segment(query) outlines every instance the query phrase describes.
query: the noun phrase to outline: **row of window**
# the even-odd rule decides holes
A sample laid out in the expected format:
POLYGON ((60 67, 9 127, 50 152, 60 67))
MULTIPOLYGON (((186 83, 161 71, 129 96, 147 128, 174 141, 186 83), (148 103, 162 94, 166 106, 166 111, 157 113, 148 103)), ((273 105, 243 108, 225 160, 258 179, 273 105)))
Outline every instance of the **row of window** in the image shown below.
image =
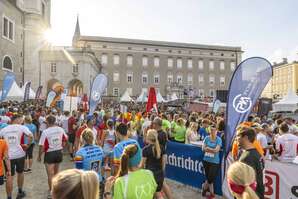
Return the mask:
MULTIPOLYGON (((216 91, 213 89, 209 89, 209 92, 205 92, 205 90, 203 89, 198 89, 197 95, 201 97, 204 97, 206 95, 210 97, 215 97, 215 95, 216 91)), ((114 96, 120 96, 120 89, 117 87, 113 87, 112 94, 114 96)), ((131 88, 127 88, 126 91, 130 94, 128 95, 132 95, 133 91, 133 89, 131 88)), ((148 89, 146 88, 142 88, 142 91, 148 91, 148 89)), ((107 91, 106 89, 105 95, 107 95, 107 91)))
POLYGON ((14 41, 15 29, 15 23, 7 17, 5 16, 3 16, 2 19, 2 37, 11 41, 14 41))
MULTIPOLYGON (((127 55, 126 60, 126 65, 128 66, 132 66, 133 64, 133 56, 131 55, 127 55)), ((102 54, 101 58, 101 62, 104 66, 108 64, 108 55, 106 54, 102 54)), ((114 54, 116 55, 113 55, 113 64, 115 65, 119 65, 120 63, 120 57, 118 54, 114 54)), ((183 68, 183 62, 182 58, 177 58, 176 61, 176 67, 180 69, 183 68)), ((160 58, 157 56, 156 55, 153 59, 153 64, 155 67, 159 67, 160 65, 160 58)), ((143 56, 142 59, 142 65, 145 67, 149 65, 149 60, 148 56, 143 56)), ((173 68, 174 66, 174 58, 169 57, 167 61, 168 64, 167 64, 169 68, 173 68)), ((187 58, 187 67, 188 69, 192 69, 194 64, 193 65, 193 61, 190 57, 188 60, 187 58)), ((204 62, 203 60, 199 60, 198 63, 198 68, 201 70, 205 69, 204 68, 204 62)), ((214 70, 215 68, 215 64, 213 60, 210 60, 209 63, 209 68, 210 70, 214 70)), ((225 63, 224 61, 220 61, 219 68, 221 70, 225 70, 225 63)), ((235 70, 235 62, 230 62, 230 70, 233 71, 235 70)))
MULTIPOLYGON (((147 84, 149 83, 149 79, 148 74, 142 74, 141 79, 142 84, 147 84)), ((115 82, 119 82, 120 80, 120 73, 118 72, 114 72, 113 75, 113 81, 115 82)), ((153 74, 153 83, 155 84, 159 84, 160 82, 160 76, 159 74, 155 74, 154 76, 153 74)), ((209 75, 209 85, 213 86, 215 84, 216 80, 214 75, 209 75)), ((126 77, 127 79, 127 83, 133 83, 133 73, 127 73, 126 77)), ((192 74, 188 74, 187 79, 187 84, 189 85, 193 85, 193 76, 192 74)), ((226 79, 225 76, 220 76, 219 79, 220 86, 225 86, 226 79)), ((176 78, 176 82, 179 84, 183 84, 183 76, 181 75, 177 75, 176 78)), ((169 83, 169 84, 174 82, 174 76, 170 74, 168 75, 167 76, 167 83, 169 83)), ((198 77, 199 86, 204 84, 204 76, 200 74, 198 77)))
MULTIPOLYGON (((52 62, 50 66, 50 69, 51 73, 56 73, 57 71, 57 66, 55 62, 52 62)), ((79 64, 74 64, 72 67, 72 72, 74 73, 78 73, 79 71, 79 64)))

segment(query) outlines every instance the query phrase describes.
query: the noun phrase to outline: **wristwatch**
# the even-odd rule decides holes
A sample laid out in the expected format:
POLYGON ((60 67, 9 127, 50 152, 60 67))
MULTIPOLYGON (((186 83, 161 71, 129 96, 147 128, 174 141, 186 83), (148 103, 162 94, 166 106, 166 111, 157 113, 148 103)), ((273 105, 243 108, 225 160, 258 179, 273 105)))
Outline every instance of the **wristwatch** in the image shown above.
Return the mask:
POLYGON ((111 196, 112 195, 111 192, 104 192, 103 196, 104 196, 105 199, 107 196, 111 196))

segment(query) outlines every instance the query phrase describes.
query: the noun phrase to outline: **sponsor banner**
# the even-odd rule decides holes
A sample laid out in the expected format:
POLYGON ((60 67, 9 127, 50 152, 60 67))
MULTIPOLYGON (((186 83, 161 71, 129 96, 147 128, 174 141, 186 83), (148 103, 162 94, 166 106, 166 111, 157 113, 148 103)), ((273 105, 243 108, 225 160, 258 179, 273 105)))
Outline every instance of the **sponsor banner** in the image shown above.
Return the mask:
POLYGON ((26 82, 25 86, 24 95, 24 102, 28 100, 29 100, 29 96, 30 92, 31 82, 26 82))
POLYGON ((247 119, 260 95, 270 79, 273 75, 272 66, 266 59, 258 57, 253 57, 245 60, 239 64, 232 77, 229 88, 227 108, 226 110, 227 122, 225 132, 226 144, 225 142, 226 151, 229 151, 234 137, 236 128, 239 124, 247 119))
POLYGON ((3 85, 2 92, 1 101, 4 101, 6 98, 11 88, 13 83, 14 83, 15 79, 15 77, 14 73, 9 72, 7 73, 6 74, 3 80, 3 85))
MULTIPOLYGON (((298 180, 296 176, 298 167, 298 165, 289 163, 283 163, 278 161, 274 161, 266 160, 265 163, 264 179, 265 191, 265 199, 291 199, 298 198, 298 180)), ((222 189, 223 190, 223 194, 227 199, 231 199, 235 198, 229 192, 227 183, 225 178, 222 189)), ((228 160, 229 158, 228 165, 229 165, 233 162, 231 157, 229 155, 228 160)))
POLYGON ((51 105, 56 96, 56 93, 54 91, 50 91, 48 94, 46 103, 46 107, 51 107, 51 105))
POLYGON ((63 111, 69 111, 70 113, 74 110, 77 111, 78 107, 78 97, 66 96, 63 101, 63 111))
POLYGON ((211 110, 215 113, 219 113, 218 112, 220 108, 221 102, 219 99, 216 99, 213 104, 213 110, 211 110))
POLYGON ((93 82, 90 94, 89 105, 90 110, 89 114, 93 114, 94 110, 95 111, 97 104, 101 102, 101 96, 104 92, 107 86, 108 81, 107 77, 103 74, 98 74, 100 75, 97 75, 93 82))
POLYGON ((36 99, 40 99, 42 91, 43 86, 39 86, 36 92, 35 100, 36 99))
MULTIPOLYGON (((166 175, 167 178, 174 180, 186 185, 201 189, 202 185, 205 181, 203 162, 203 152, 201 147, 186 144, 182 144, 174 142, 168 142, 166 152, 167 156, 166 175)), ((221 169, 219 169, 215 185, 215 191, 217 195, 222 195, 221 187, 221 169)), ((222 152, 220 156, 222 158, 222 152)))

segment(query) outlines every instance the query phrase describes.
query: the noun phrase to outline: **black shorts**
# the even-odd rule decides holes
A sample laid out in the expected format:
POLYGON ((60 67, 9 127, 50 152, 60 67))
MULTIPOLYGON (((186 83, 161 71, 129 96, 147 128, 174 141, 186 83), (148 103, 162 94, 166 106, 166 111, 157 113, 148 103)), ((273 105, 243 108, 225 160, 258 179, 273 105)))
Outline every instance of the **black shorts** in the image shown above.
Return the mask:
POLYGON ((75 140, 75 134, 73 133, 69 133, 67 134, 68 136, 68 142, 72 144, 74 144, 75 140))
POLYGON ((26 151, 26 159, 33 159, 33 154, 34 144, 31 144, 27 150, 26 151))
POLYGON ((210 184, 214 183, 217 176, 218 172, 220 168, 220 164, 210 163, 212 162, 203 161, 204 170, 205 172, 205 176, 209 184, 210 184))
POLYGON ((4 184, 4 176, 0 176, 0 186, 4 184))
POLYGON ((156 192, 161 192, 164 180, 164 172, 162 171, 157 171, 156 173, 156 171, 152 174, 154 174, 154 177, 157 184, 157 187, 156 192))
POLYGON ((62 150, 56 150, 58 151, 54 151, 45 153, 44 159, 44 163, 47 164, 56 164, 61 163, 63 159, 63 155, 62 150))
POLYGON ((23 173, 24 171, 25 161, 25 157, 21 157, 23 158, 14 159, 10 160, 11 168, 11 175, 14 176, 16 171, 18 173, 23 173))

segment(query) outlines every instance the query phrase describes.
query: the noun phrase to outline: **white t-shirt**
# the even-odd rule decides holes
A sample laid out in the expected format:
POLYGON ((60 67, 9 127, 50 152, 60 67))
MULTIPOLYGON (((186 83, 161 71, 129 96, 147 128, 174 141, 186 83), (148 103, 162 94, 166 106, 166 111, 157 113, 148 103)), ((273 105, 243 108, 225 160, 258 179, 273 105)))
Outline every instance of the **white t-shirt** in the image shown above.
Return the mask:
POLYGON ((93 144, 96 144, 98 133, 97 131, 93 126, 92 130, 94 139, 93 140, 93 144))
POLYGON ((8 151, 9 159, 11 160, 21 158, 25 156, 25 152, 22 147, 21 144, 25 143, 24 142, 24 138, 25 134, 27 136, 33 137, 33 135, 31 131, 25 126, 16 124, 12 124, 14 125, 10 125, 0 130, 0 136, 4 138, 8 144, 8 151))
POLYGON ((68 117, 64 115, 62 117, 62 128, 66 131, 64 132, 68 132, 68 123, 69 117, 68 117))
POLYGON ((46 122, 46 118, 42 116, 40 116, 39 119, 40 128, 39 128, 41 132, 45 130, 47 127, 46 122))
POLYGON ((262 134, 263 133, 258 133, 256 137, 257 139, 260 143, 263 149, 268 147, 268 143, 266 135, 262 134))
POLYGON ((281 153, 280 160, 286 162, 292 162, 295 158, 297 156, 298 142, 298 136, 288 133, 287 133, 278 137, 276 141, 276 146, 277 150, 281 151, 281 153))
POLYGON ((63 142, 66 142, 68 138, 63 128, 56 126, 52 127, 50 127, 43 131, 43 133, 42 133, 39 141, 39 145, 44 147, 44 151, 47 152, 49 152, 61 150, 63 149, 63 142))
POLYGON ((58 126, 62 126, 62 120, 63 122, 62 118, 63 120, 63 115, 59 115, 61 116, 57 115, 56 118, 56 123, 58 126))

